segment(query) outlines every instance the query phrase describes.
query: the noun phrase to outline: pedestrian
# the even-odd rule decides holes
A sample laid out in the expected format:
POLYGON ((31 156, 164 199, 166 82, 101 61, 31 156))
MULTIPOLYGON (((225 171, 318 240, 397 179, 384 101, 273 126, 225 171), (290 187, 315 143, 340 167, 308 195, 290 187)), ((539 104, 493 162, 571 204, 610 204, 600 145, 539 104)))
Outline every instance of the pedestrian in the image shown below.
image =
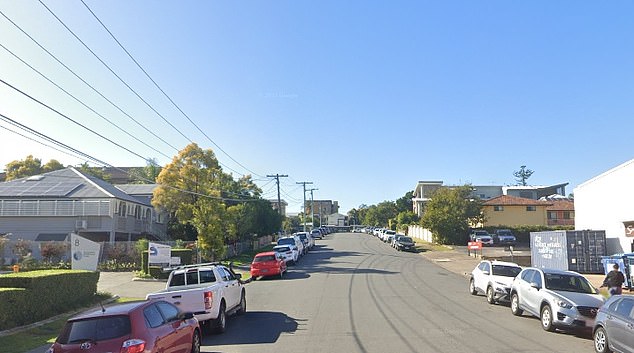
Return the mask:
POLYGON ((613 266, 613 268, 606 276, 601 287, 607 287, 610 295, 622 294, 622 286, 625 280, 623 273, 619 271, 619 266, 616 262, 613 266))

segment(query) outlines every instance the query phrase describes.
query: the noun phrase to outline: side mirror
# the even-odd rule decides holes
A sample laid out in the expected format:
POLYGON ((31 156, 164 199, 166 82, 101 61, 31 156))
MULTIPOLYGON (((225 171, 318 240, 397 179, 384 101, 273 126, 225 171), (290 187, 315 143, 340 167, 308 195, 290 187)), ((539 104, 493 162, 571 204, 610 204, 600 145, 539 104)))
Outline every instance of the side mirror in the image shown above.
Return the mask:
POLYGON ((541 289, 541 286, 535 282, 531 282, 530 285, 531 287, 536 289, 539 290, 541 289))
POLYGON ((490 273, 490 271, 486 270, 485 270, 481 272, 485 275, 489 275, 490 273))
POLYGON ((194 314, 191 312, 190 312, 179 313, 178 318, 181 320, 188 320, 194 318, 194 314))
POLYGON ((242 274, 240 273, 236 273, 234 274, 236 279, 240 280, 242 278, 242 274))

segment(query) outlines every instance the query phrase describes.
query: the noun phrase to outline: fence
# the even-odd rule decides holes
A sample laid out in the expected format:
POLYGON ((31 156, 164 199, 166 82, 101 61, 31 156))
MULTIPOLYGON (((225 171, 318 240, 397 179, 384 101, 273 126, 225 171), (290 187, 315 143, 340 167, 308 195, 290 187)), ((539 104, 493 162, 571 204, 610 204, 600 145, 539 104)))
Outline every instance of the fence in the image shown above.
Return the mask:
MULTIPOLYGON (((69 262, 71 257, 70 248, 70 242, 66 241, 49 241, 45 242, 24 240, 0 240, 0 265, 10 265, 18 263, 25 257, 30 257, 37 261, 41 261, 46 260, 52 262, 58 262, 62 261, 69 262)), ((111 243, 107 242, 101 242, 101 251, 99 259, 100 264, 114 259, 119 262, 140 263, 140 257, 136 248, 137 242, 129 242, 128 241, 111 243)), ((238 242, 231 244, 225 246, 225 258, 216 260, 221 260, 238 255, 245 252, 261 248, 270 244, 274 239, 272 235, 259 237, 251 241, 238 242)), ((196 252, 195 242, 184 242, 185 248, 191 248, 196 252)), ((176 242, 172 241, 170 242, 157 242, 168 245, 174 246, 176 242)))
POLYGON ((408 233, 407 231, 408 236, 419 239, 431 243, 433 242, 433 239, 432 232, 420 226, 415 225, 412 225, 408 226, 408 233))

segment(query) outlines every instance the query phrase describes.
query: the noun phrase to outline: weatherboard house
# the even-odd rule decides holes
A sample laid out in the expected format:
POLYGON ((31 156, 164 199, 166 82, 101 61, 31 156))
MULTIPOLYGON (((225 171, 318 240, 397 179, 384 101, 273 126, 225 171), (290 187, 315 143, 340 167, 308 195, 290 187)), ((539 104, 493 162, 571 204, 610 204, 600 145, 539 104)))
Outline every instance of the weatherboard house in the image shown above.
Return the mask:
POLYGON ((85 174, 71 167, 47 173, 0 183, 0 235, 4 234, 9 240, 50 241, 68 241, 71 232, 95 241, 108 242, 136 240, 143 237, 153 239, 164 239, 166 232, 165 219, 151 206, 150 199, 155 185, 124 186, 118 187, 90 175, 85 174))

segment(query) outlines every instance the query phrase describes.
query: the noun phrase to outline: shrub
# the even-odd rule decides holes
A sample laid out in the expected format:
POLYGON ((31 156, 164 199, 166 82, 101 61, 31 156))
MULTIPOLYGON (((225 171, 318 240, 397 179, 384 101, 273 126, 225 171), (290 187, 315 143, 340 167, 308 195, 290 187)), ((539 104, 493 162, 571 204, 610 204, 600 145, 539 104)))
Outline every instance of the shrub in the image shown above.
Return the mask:
POLYGON ((50 263, 56 262, 60 262, 62 259, 67 254, 68 250, 68 244, 64 242, 48 242, 42 244, 40 248, 40 252, 45 262, 50 263))

